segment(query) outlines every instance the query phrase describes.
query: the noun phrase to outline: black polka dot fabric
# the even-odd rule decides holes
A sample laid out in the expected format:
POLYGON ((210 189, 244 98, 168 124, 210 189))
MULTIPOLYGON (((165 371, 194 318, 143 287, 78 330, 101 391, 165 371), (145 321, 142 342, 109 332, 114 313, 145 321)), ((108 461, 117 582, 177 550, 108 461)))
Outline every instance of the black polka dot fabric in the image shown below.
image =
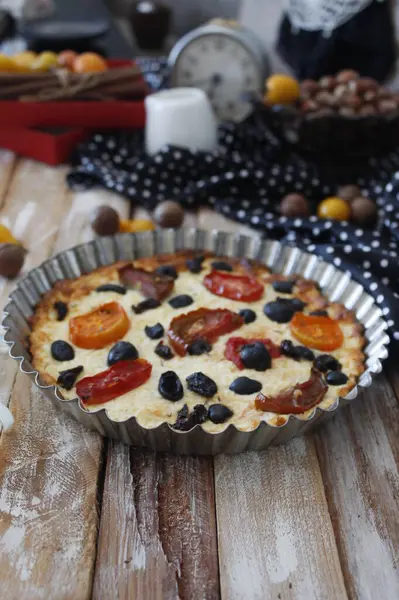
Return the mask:
MULTIPOLYGON (((81 189, 97 185, 118 192, 151 211, 162 200, 175 199, 188 208, 209 205, 225 216, 263 231, 266 236, 294 245, 317 255, 352 275, 376 300, 388 324, 392 338, 399 341, 399 283, 397 274, 399 229, 399 150, 383 157, 370 157, 366 164, 320 165, 290 153, 255 118, 239 125, 227 124, 220 128, 218 149, 212 153, 192 152, 187 149, 167 146, 154 156, 147 156, 144 151, 142 131, 98 133, 78 149, 68 180, 70 187, 81 189), (315 212, 317 203, 325 197, 336 193, 338 184, 359 184, 363 194, 373 199, 379 208, 379 219, 374 230, 365 230, 348 223, 320 219, 315 216, 292 219, 278 215, 277 204, 283 195, 295 191, 302 193, 309 199, 315 212)), ((160 88, 164 83, 165 65, 155 61, 158 71, 151 71, 153 88, 160 88)), ((147 68, 151 69, 155 62, 148 60, 147 68)))

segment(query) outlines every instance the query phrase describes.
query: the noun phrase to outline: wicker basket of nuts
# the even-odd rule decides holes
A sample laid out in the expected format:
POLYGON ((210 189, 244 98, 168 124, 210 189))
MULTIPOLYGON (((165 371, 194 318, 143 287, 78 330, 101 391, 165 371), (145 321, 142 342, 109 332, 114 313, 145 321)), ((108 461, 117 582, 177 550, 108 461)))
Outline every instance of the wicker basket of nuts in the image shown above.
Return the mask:
POLYGON ((396 146, 399 134, 399 94, 382 87, 376 80, 360 76, 356 71, 344 70, 333 76, 324 76, 317 81, 313 80, 296 81, 293 77, 276 73, 267 79, 264 98, 258 105, 259 111, 270 129, 277 137, 300 150, 332 158, 346 156, 358 157, 382 154, 388 152, 396 146))

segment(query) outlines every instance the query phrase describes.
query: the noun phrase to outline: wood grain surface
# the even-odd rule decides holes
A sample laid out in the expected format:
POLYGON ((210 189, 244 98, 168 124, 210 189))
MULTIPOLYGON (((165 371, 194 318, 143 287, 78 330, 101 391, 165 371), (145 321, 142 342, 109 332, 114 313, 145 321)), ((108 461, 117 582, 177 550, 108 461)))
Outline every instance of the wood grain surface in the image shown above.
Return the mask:
MULTIPOLYGON (((4 345, 0 354, 0 401, 10 405, 16 421, 12 431, 0 434, 0 598, 7 600, 132 600, 377 600, 399 599, 399 443, 399 377, 393 368, 389 381, 383 376, 363 397, 314 434, 262 452, 212 459, 158 455, 102 439, 53 407, 6 356, 4 345)), ((0 150, 0 222, 8 225, 29 250, 24 273, 54 253, 93 237, 88 216, 96 205, 110 204, 126 217, 131 205, 118 195, 101 190, 73 193, 65 187, 66 167, 52 168, 27 160, 17 159, 9 152, 0 150)), ((257 236, 261 233, 242 227, 207 208, 187 213, 184 225, 223 229, 257 236)), ((2 280, 0 284, 0 309, 4 304, 15 283, 2 280)), ((137 207, 133 216, 145 219, 147 212, 137 207)))

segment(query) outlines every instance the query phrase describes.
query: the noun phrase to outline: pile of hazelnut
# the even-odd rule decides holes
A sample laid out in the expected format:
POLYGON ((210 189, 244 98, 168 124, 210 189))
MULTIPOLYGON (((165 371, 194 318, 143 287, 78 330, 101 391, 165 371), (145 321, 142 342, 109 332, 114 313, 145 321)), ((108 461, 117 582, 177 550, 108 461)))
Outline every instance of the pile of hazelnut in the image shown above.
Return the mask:
MULTIPOLYGON (((342 221, 352 221, 353 223, 362 227, 370 227, 375 224, 377 217, 377 208, 374 202, 366 196, 362 196, 360 188, 355 185, 346 185, 339 188, 336 196, 325 198, 317 205, 317 217, 324 219, 328 219, 342 221)), ((311 204, 302 194, 296 193, 290 193, 282 198, 279 205, 279 211, 283 216, 295 218, 300 217, 307 217, 311 215, 311 204)))
POLYGON ((297 107, 304 114, 308 114, 314 117, 334 115, 339 115, 347 117, 357 116, 368 116, 392 113, 399 109, 399 94, 380 86, 376 80, 368 77, 362 77, 354 70, 347 69, 341 71, 334 76, 323 76, 318 81, 309 79, 299 82, 294 78, 285 74, 273 74, 265 82, 264 104, 269 105, 289 105, 297 107))
POLYGON ((356 71, 350 70, 342 70, 335 76, 325 76, 316 81, 308 79, 301 82, 300 87, 299 107, 302 113, 316 113, 320 115, 321 110, 323 115, 336 114, 350 117, 355 115, 368 116, 391 113, 399 109, 399 95, 383 87, 374 79, 367 77, 360 77, 356 71))

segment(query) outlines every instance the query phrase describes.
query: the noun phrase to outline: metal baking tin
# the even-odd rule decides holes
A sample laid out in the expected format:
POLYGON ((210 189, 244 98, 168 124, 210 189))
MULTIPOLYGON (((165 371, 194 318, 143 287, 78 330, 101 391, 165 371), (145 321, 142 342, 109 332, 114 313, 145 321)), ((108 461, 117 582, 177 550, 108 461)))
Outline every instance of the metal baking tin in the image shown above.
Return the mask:
POLYGON ((353 281, 350 275, 321 260, 316 256, 271 240, 256 238, 213 230, 208 231, 193 229, 161 230, 136 234, 121 234, 111 237, 103 237, 62 252, 31 271, 17 286, 4 310, 3 325, 5 332, 4 339, 9 347, 9 355, 20 362, 20 370, 31 376, 37 386, 56 405, 86 426, 97 430, 103 435, 136 446, 145 446, 157 451, 165 451, 183 454, 214 455, 220 453, 237 453, 247 450, 261 450, 272 444, 279 444, 303 434, 335 414, 338 409, 352 402, 382 369, 381 361, 387 357, 388 336, 386 332, 387 324, 383 319, 381 310, 361 285, 353 281), (358 319, 365 326, 366 346, 366 370, 360 377, 357 385, 343 398, 338 398, 329 409, 325 410, 315 407, 307 419, 293 414, 283 426, 272 426, 264 422, 251 432, 240 431, 232 424, 220 433, 205 432, 199 424, 187 432, 175 431, 167 423, 148 429, 138 424, 134 416, 121 423, 110 420, 105 407, 90 413, 85 410, 78 399, 64 400, 59 387, 42 385, 38 372, 33 369, 26 341, 30 331, 29 319, 41 297, 60 279, 73 278, 121 259, 132 259, 185 249, 208 249, 220 255, 253 258, 265 264, 276 272, 286 274, 298 273, 319 283, 323 291, 330 300, 343 303, 347 308, 355 310, 358 319))

